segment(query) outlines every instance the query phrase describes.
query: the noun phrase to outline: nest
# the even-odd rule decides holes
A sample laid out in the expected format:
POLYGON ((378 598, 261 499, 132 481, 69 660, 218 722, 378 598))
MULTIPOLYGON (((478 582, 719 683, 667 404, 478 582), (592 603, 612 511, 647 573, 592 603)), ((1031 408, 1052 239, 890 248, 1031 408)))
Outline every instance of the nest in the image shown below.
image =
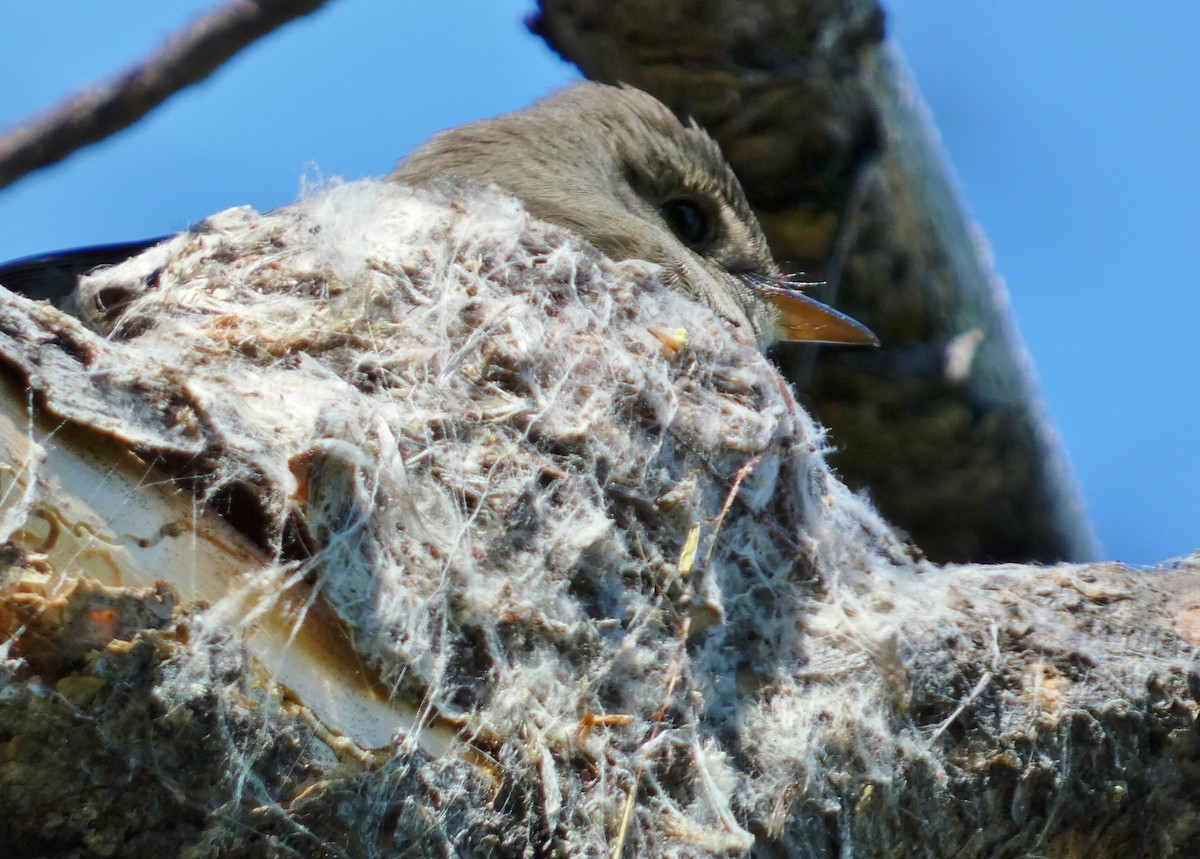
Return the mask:
MULTIPOLYGON (((758 833, 779 834, 802 793, 811 801, 829 792, 821 762, 831 750, 884 774, 895 743, 887 725, 904 678, 888 674, 899 625, 908 612, 930 612, 908 585, 918 567, 901 539, 829 472, 825 439, 770 362, 711 312, 665 287, 654 265, 612 262, 570 232, 530 218, 515 199, 475 186, 425 191, 374 181, 335 185, 274 213, 232 209, 128 262, 84 279, 75 311, 125 365, 92 368, 95 374, 133 372, 171 388, 188 404, 199 443, 175 458, 203 503, 220 506, 274 558, 257 585, 263 592, 303 578, 352 634, 354 648, 390 691, 420 713, 411 736, 433 725, 450 726, 451 741, 430 747, 403 735, 361 795, 381 816, 398 802, 462 849, 447 831, 505 830, 485 850, 598 856, 620 842, 629 854, 692 855, 750 850, 758 833)), ((256 617, 232 614, 219 604, 196 614, 188 684, 160 683, 167 705, 196 697, 196 678, 217 694, 245 694, 242 663, 221 670, 213 654, 256 617)), ((246 742, 230 743, 229 766, 250 769, 246 742)))

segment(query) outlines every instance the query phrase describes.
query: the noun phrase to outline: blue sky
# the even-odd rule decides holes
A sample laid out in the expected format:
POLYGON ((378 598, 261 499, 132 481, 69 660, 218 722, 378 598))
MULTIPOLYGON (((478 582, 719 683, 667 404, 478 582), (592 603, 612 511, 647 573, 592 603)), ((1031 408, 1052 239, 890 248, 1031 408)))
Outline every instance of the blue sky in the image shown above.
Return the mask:
MULTIPOLYGON (((1182 2, 1141 6, 1101 0, 1086 7, 1021 0, 890 0, 889 30, 901 44, 934 117, 966 203, 990 242, 1054 417, 1084 489, 1106 557, 1146 564, 1200 548, 1200 445, 1194 442, 1200 415, 1199 277, 1190 251, 1200 231, 1200 117, 1194 93, 1200 81, 1200 6, 1182 2)), ((235 204, 266 210, 294 199, 306 173, 358 177, 385 173, 403 153, 438 129, 520 107, 575 76, 520 23, 534 0, 476 0, 416 5, 385 0, 342 0, 254 46, 200 87, 185 91, 134 128, 0 193, 0 260, 61 247, 165 234, 235 204)), ((92 0, 0 4, 0 125, 6 126, 139 58, 175 28, 216 1, 96 3, 92 0)))
POLYGON ((990 242, 1049 405, 1073 461, 1107 557, 1146 564, 1200 548, 1200 339, 1200 276, 1194 254, 1200 232, 1200 6, 1194 3, 1133 4, 1100 0, 1086 5, 1018 0, 890 1, 891 27, 929 104, 969 209, 990 242))

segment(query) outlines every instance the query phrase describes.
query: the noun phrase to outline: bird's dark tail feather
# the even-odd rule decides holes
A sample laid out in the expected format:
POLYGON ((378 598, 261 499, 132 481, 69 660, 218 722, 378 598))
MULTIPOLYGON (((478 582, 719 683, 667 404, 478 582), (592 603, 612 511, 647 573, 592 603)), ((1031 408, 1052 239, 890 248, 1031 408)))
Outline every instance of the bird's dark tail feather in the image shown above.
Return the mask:
POLYGON ((161 236, 150 239, 114 244, 92 246, 32 255, 0 264, 0 286, 34 299, 51 301, 57 305, 73 293, 80 277, 99 267, 117 265, 172 236, 161 236))

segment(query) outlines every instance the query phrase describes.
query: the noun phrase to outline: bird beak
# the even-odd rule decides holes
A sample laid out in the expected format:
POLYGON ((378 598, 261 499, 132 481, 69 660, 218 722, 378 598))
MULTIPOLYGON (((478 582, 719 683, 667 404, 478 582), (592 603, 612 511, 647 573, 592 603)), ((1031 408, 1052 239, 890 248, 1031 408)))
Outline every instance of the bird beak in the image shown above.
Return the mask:
POLYGON ((876 347, 880 345, 878 338, 870 329, 846 315, 795 290, 772 285, 767 288, 759 287, 779 311, 777 334, 779 341, 806 342, 871 346, 876 347))

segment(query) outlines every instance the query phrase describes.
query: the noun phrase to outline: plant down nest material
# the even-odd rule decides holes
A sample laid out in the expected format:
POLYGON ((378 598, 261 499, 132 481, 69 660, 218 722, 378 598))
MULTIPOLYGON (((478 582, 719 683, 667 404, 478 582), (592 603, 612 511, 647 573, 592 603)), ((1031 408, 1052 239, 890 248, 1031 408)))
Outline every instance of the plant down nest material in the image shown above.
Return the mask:
MULTIPOLYGON (((623 843, 627 855, 698 855, 749 850, 756 834, 779 834, 801 794, 813 802, 831 791, 821 761, 831 751, 885 774, 893 750, 888 713, 907 680, 893 657, 904 618, 934 612, 911 585, 920 566, 899 537, 828 471, 824 439, 769 360, 708 310, 665 288, 652 264, 611 262, 573 234, 530 218, 515 199, 473 185, 430 192, 375 181, 332 185, 272 214, 232 209, 122 265, 86 278, 76 299, 76 314, 110 342, 95 374, 137 373, 169 388, 188 405, 188 433, 202 441, 182 458, 200 500, 220 507, 273 557, 257 585, 263 593, 303 580, 349 631, 359 657, 416 715, 377 772, 405 773, 409 781, 379 776, 359 793, 382 816, 398 803, 467 853, 453 832, 470 831, 486 851, 602 855, 623 843), (486 840, 498 809, 511 813, 502 835, 486 840)), ((189 684, 163 683, 158 694, 178 704, 198 687, 234 689, 212 652, 258 617, 223 610, 196 608, 189 684)), ((249 768, 247 746, 230 747, 230 766, 249 768)))

